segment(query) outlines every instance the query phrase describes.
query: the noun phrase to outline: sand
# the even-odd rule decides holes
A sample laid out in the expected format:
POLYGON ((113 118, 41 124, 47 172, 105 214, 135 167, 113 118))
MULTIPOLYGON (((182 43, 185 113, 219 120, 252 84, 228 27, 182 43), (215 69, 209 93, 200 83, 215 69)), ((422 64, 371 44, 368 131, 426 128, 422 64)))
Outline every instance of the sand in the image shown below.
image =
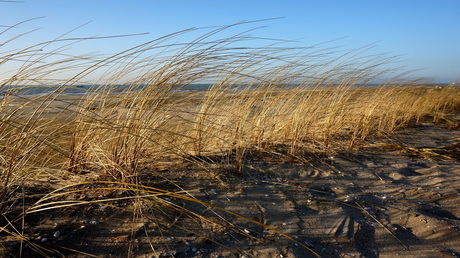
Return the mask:
MULTIPOLYGON (((210 166, 208 171, 195 164, 167 164, 154 169, 143 168, 142 183, 174 191, 187 190, 194 198, 231 211, 288 235, 290 239, 258 224, 222 211, 178 198, 160 197, 169 203, 203 215, 213 221, 227 221, 215 225, 178 210, 173 211, 163 204, 141 212, 152 215, 146 218, 122 210, 136 209, 130 200, 105 202, 112 206, 100 205, 94 201, 132 194, 124 192, 84 193, 70 195, 69 198, 93 203, 30 214, 25 218, 24 235, 30 238, 31 242, 22 246, 22 257, 39 257, 38 253, 31 248, 31 243, 56 250, 65 257, 86 257, 90 254, 99 257, 216 257, 315 257, 314 252, 323 257, 460 257, 460 129, 452 124, 423 123, 417 126, 400 130, 389 138, 371 139, 358 150, 336 150, 324 155, 318 155, 307 163, 289 162, 255 155, 245 162, 241 173, 210 166)), ((49 179, 45 182, 37 182, 34 188, 28 188, 30 193, 46 192, 61 185, 100 179, 96 173, 60 174, 59 180, 49 179)), ((9 250, 1 249, 0 254, 6 257, 11 253, 17 257, 21 248, 20 241, 8 234, 1 233, 0 242, 9 250)), ((452 122, 460 123, 460 115, 451 115, 452 122)))

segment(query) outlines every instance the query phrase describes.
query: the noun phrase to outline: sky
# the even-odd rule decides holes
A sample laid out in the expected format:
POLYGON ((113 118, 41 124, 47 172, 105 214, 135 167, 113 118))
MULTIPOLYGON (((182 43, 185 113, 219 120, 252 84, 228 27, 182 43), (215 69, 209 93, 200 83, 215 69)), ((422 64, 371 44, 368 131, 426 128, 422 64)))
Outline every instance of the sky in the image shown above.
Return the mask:
MULTIPOLYGON (((0 54, 10 47, 20 48, 35 43, 52 39, 68 32, 67 37, 88 36, 102 36, 144 33, 148 34, 105 41, 89 41, 79 44, 79 50, 90 53, 109 52, 115 53, 146 41, 188 28, 226 25, 244 21, 250 21, 277 18, 246 25, 243 29, 267 26, 251 33, 257 36, 271 38, 294 40, 303 46, 314 45, 324 42, 326 46, 336 46, 346 49, 355 49, 372 44, 376 45, 370 52, 399 56, 397 66, 412 71, 411 77, 422 77, 434 82, 448 83, 456 80, 460 81, 460 0, 321 0, 267 0, 263 1, 249 0, 75 0, 40 0, 0 1, 0 31, 16 23, 32 18, 43 17, 20 25, 7 33, 0 34, 0 54), (24 37, 2 47, 1 43, 14 36, 35 29, 24 37)), ((197 37, 192 33, 189 37, 197 37)))

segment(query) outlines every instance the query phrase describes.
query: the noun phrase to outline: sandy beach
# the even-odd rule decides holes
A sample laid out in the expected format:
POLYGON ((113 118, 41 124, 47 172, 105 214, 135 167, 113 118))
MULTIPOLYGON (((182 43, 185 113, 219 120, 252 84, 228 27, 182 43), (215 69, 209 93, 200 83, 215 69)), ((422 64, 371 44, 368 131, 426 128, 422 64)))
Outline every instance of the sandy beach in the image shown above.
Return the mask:
POLYGON ((231 1, 161 1, 12 1, 0 1, 3 13, 0 31, 0 258, 115 257, 175 258, 198 257, 204 258, 415 257, 460 257, 460 106, 458 32, 458 3, 421 4, 417 1, 362 1, 355 4, 350 1, 275 1, 266 4, 231 1))
MULTIPOLYGON (((162 198, 150 211, 141 210, 142 214, 158 214, 148 217, 133 213, 137 209, 130 199, 109 201, 120 196, 135 198, 133 193, 110 190, 76 192, 65 196, 69 200, 78 200, 87 204, 42 211, 26 215, 24 233, 32 239, 22 251, 23 257, 36 255, 32 244, 56 250, 65 257, 124 257, 128 250, 133 257, 314 257, 318 255, 322 257, 460 257, 460 190, 458 186, 460 181, 460 115, 449 115, 449 123, 424 122, 418 125, 399 130, 392 137, 371 139, 357 150, 333 150, 327 153, 313 154, 303 162, 287 162, 275 156, 253 154, 245 161, 240 174, 219 166, 209 165, 206 171, 196 164, 181 161, 158 163, 156 168, 144 168, 139 179, 142 184, 184 194, 211 206, 172 196, 159 195, 151 198, 162 198), (209 222, 192 214, 202 214, 209 222), (152 210, 163 211, 160 215, 152 210)), ((37 194, 75 183, 101 180, 100 174, 89 172, 77 174, 63 173, 36 183, 28 188, 28 194, 37 194)), ((1 242, 10 247, 11 252, 18 253, 21 244, 11 235, 0 235, 1 242)), ((1 256, 9 256, 5 251, 1 256)))

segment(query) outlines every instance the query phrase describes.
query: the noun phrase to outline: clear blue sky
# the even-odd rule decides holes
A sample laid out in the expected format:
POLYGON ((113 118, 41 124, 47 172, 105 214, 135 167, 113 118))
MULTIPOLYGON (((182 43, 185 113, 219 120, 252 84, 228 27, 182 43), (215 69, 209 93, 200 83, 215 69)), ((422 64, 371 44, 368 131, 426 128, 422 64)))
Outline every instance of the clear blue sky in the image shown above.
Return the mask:
MULTIPOLYGON (((42 28, 26 37, 20 43, 29 44, 52 39, 87 22, 91 23, 72 33, 68 36, 118 35, 123 34, 149 32, 149 35, 113 40, 110 44, 93 41, 82 43, 81 48, 87 52, 116 52, 145 41, 187 28, 231 24, 236 22, 279 17, 284 19, 266 21, 252 26, 269 25, 253 34, 264 37, 300 40, 302 45, 311 45, 326 41, 343 38, 330 44, 340 46, 347 49, 354 49, 376 42, 375 52, 402 56, 399 64, 410 70, 420 70, 413 73, 414 77, 426 77, 436 82, 448 82, 460 79, 460 0, 303 0, 267 0, 263 1, 247 0, 76 0, 25 0, 20 3, 4 2, 0 1, 0 25, 7 26, 30 18, 42 16, 47 16, 23 25, 10 32, 9 36, 37 28, 42 28)), ((8 35, 0 35, 0 43, 5 40, 8 35)), ((20 47, 16 41, 14 47, 20 47)))

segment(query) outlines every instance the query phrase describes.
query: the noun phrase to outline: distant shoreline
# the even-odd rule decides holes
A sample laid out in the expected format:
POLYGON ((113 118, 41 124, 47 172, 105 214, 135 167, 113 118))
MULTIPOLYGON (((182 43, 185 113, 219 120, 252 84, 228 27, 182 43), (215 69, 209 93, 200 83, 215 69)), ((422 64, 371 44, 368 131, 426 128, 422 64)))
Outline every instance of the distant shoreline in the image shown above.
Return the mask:
MULTIPOLYGON (((71 95, 79 95, 97 93, 101 93, 101 91, 110 91, 111 94, 116 94, 134 92, 136 92, 150 85, 131 86, 130 84, 122 85, 116 84, 112 85, 90 84, 78 84, 80 85, 64 86, 50 86, 28 85, 17 85, 0 87, 0 99, 6 94, 26 96, 34 96, 42 94, 46 95, 55 91, 60 94, 71 95)), ((192 92, 205 91, 210 89, 214 85, 210 83, 200 83, 196 84, 189 84, 182 86, 177 86, 171 87, 171 91, 186 92, 192 92)), ((441 87, 452 86, 456 87, 460 85, 459 83, 451 82, 453 83, 435 83, 412 85, 416 87, 422 86, 423 87, 441 87)), ((254 85, 248 86, 244 84, 227 86, 223 87, 227 90, 250 89, 257 89, 259 85, 254 85)), ((398 86, 398 84, 392 85, 370 83, 366 84, 354 85, 353 88, 360 87, 381 87, 379 86, 387 87, 398 86)), ((290 89, 297 88, 300 84, 294 84, 278 87, 273 87, 273 89, 290 89)), ((333 85, 328 85, 325 87, 337 87, 334 83, 333 85)), ((311 88, 315 88, 317 86, 311 86, 311 88)))

